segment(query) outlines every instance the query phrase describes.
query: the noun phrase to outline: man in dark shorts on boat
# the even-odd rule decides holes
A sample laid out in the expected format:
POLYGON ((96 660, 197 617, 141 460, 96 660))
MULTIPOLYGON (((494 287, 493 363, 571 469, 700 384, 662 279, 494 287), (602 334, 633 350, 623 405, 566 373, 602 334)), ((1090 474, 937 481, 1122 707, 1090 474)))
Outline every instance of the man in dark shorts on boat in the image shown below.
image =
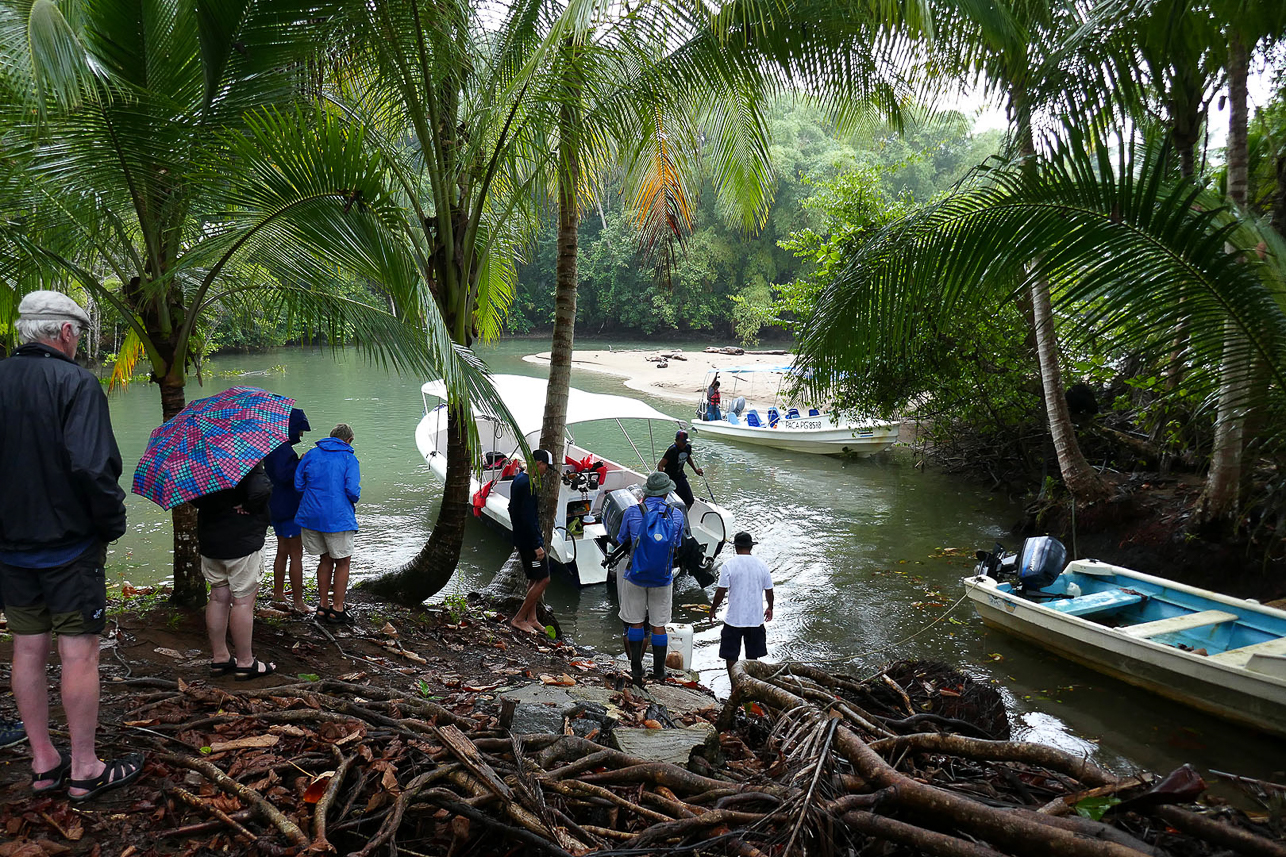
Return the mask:
MULTIPOLYGON (((528 583, 527 594, 521 607, 510 623, 513 627, 532 633, 543 633, 545 628, 536 618, 536 608, 549 582, 550 570, 539 521, 537 493, 533 490, 529 475, 523 470, 512 479, 509 506, 514 545, 519 554, 528 583)), ((532 455, 538 473, 543 478, 551 471, 552 455, 548 450, 536 449, 532 455)))
POLYGON ((657 469, 666 473, 675 484, 674 490, 684 502, 687 509, 691 509, 695 502, 695 498, 684 469, 685 465, 689 466, 699 475, 703 475, 703 469, 697 466, 692 456, 693 449, 688 440, 688 432, 683 430, 676 431, 675 442, 667 450, 663 458, 658 462, 657 469))

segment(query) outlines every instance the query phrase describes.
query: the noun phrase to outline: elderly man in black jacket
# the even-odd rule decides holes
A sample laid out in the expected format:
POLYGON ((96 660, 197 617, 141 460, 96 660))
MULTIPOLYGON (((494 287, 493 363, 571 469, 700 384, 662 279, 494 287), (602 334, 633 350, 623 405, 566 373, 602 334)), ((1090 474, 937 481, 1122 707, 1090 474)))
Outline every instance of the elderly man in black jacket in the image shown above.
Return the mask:
POLYGON ((117 483, 123 466, 110 423, 107 400, 96 377, 73 362, 77 344, 91 322, 86 312, 67 296, 51 291, 36 291, 22 298, 16 328, 22 344, 0 366, 0 491, 0 591, 14 639, 12 689, 28 733, 33 757, 33 790, 47 793, 68 784, 71 800, 82 801, 130 782, 143 771, 143 755, 135 753, 105 763, 97 757, 95 742, 99 701, 99 636, 105 625, 106 600, 104 564, 107 544, 121 536, 126 529, 124 494, 117 483), (62 668, 61 690, 71 741, 70 751, 56 748, 50 740, 48 691, 45 670, 53 634, 57 635, 62 668))

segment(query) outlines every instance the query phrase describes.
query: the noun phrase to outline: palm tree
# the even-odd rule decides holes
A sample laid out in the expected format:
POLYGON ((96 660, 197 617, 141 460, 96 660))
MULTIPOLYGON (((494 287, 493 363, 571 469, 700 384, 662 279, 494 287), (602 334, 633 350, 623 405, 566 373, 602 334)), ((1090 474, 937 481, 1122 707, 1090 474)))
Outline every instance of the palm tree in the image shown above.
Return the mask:
MULTIPOLYGON (((332 3, 302 1, 272 4, 149 0, 138 3, 11 3, 0 7, 0 75, 11 98, 0 106, 8 127, 19 130, 4 140, 22 166, 21 181, 6 186, 4 232, 15 258, 35 259, 50 278, 77 284, 119 313, 161 393, 161 419, 169 419, 185 405, 185 386, 200 343, 202 321, 211 305, 251 299, 278 309, 303 325, 334 334, 355 333, 361 343, 394 364, 421 369, 432 365, 413 293, 400 293, 388 260, 367 252, 352 236, 369 234, 384 215, 379 189, 363 184, 361 138, 330 135, 326 172, 310 184, 282 182, 276 173, 260 174, 249 186, 243 179, 257 151, 245 147, 252 109, 297 102, 307 90, 310 62, 333 22, 332 3), (381 308, 344 299, 334 287, 336 272, 317 265, 308 250, 320 246, 348 272, 385 282, 395 305, 412 307, 409 325, 381 308), (286 279, 266 279, 254 265, 273 263, 286 279)), ((174 509, 174 601, 194 607, 206 598, 195 538, 195 511, 186 503, 174 509)), ((0 302, 11 307, 30 284, 7 278, 0 302)))
MULTIPOLYGON (((1223 359, 1218 411, 1209 473, 1194 517, 1199 525, 1222 521, 1230 532, 1235 530, 1240 513, 1245 443, 1244 429, 1249 418, 1257 425, 1261 418, 1248 415, 1253 408, 1247 400, 1258 373, 1255 360, 1245 361, 1245 345, 1238 341, 1241 333, 1230 326, 1223 359)), ((1225 22, 1229 100, 1229 127, 1227 143, 1227 188, 1229 201, 1242 210, 1247 206, 1248 167, 1248 83, 1250 54, 1259 43, 1271 43, 1286 37, 1286 11, 1280 3, 1269 0, 1237 0, 1214 4, 1225 22)))
MULTIPOLYGON (((834 284, 820 297, 817 311, 801 339, 801 357, 813 371, 809 383, 822 390, 873 365, 902 366, 929 345, 934 332, 950 317, 985 312, 991 301, 1013 297, 1025 277, 1043 277, 1056 287, 1052 293, 1069 318, 1079 318, 1082 331, 1113 330, 1122 348, 1145 356, 1160 356, 1168 350, 1170 333, 1180 315, 1190 319, 1191 346, 1198 362, 1213 365, 1225 348, 1225 326, 1237 330, 1238 360, 1260 359, 1273 382, 1270 394, 1280 397, 1286 370, 1286 316, 1280 300, 1286 280, 1282 242, 1273 232, 1225 204, 1216 194, 1175 176, 1167 167, 1167 149, 1123 144, 1117 151, 1090 144, 1085 137, 1071 132, 1050 157, 1020 164, 997 163, 980 170, 969 183, 943 201, 891 225, 855 251, 834 284), (1270 249, 1262 258, 1252 250, 1263 245, 1270 249)), ((1191 375, 1185 383, 1198 395, 1217 391, 1214 374, 1191 375)))

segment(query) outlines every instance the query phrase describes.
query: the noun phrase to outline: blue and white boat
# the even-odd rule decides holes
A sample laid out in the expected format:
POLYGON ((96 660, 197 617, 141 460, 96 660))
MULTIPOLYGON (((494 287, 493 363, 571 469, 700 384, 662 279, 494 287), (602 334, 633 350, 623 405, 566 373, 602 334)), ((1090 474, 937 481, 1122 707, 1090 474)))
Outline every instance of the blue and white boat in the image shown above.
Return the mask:
POLYGON ((1056 539, 1043 537, 1027 539, 1016 558, 980 553, 976 574, 963 580, 966 592, 984 623, 1023 638, 1064 657, 1173 700, 1264 732, 1286 736, 1286 611, 1156 577, 1092 559, 1065 562, 1066 550, 1056 539))
POLYGON ((716 414, 705 400, 699 407, 691 429, 698 434, 791 451, 824 454, 849 454, 862 458, 883 451, 898 441, 899 424, 860 418, 854 419, 828 412, 806 403, 795 404, 783 396, 784 383, 796 370, 791 366, 748 365, 709 370, 705 383, 707 389, 713 379, 727 377, 733 379, 728 389, 721 392, 723 408, 716 414))

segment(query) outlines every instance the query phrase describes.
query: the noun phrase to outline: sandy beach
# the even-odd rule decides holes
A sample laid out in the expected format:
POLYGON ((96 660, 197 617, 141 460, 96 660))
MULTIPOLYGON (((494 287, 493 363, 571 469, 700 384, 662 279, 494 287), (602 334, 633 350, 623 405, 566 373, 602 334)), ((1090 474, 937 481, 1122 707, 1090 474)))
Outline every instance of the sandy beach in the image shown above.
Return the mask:
MULTIPOLYGON (((669 399, 696 403, 701 401, 706 377, 709 370, 748 365, 781 366, 790 364, 795 356, 789 353, 746 352, 740 355, 706 353, 699 348, 695 350, 664 349, 654 350, 637 349, 625 350, 577 350, 573 352, 573 368, 621 377, 625 386, 631 389, 669 399), (664 368, 657 362, 647 360, 667 354, 679 354, 683 359, 668 359, 664 368)), ((525 356, 524 361, 548 366, 550 351, 525 356)))

